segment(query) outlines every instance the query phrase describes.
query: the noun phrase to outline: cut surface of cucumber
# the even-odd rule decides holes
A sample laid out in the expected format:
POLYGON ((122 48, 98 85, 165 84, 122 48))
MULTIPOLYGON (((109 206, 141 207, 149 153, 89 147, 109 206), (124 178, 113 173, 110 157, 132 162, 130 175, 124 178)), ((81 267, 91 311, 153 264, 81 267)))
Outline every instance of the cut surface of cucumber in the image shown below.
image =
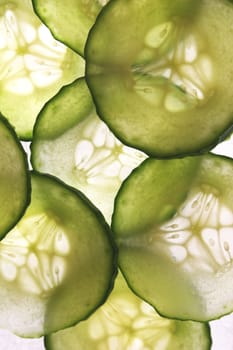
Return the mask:
POLYGON ((39 19, 34 13, 30 0, 10 1, 3 0, 0 5, 0 74, 1 78, 0 87, 1 91, 0 96, 0 110, 15 128, 18 135, 23 139, 30 139, 32 135, 32 128, 38 113, 46 102, 64 85, 68 84, 83 74, 84 68, 84 61, 80 56, 53 38, 49 30, 39 19))
POLYGON ((133 1, 117 0, 111 2, 102 10, 90 32, 85 49, 87 81, 95 102, 98 114, 124 143, 140 149, 152 156, 163 158, 199 153, 211 148, 226 135, 233 123, 233 101, 232 97, 233 85, 232 75, 233 71, 232 65, 233 49, 229 42, 232 35, 233 5, 229 1, 221 0, 176 0, 172 2, 157 0, 133 1))
POLYGON ((43 0, 33 0, 34 10, 41 19, 50 29, 56 38, 80 54, 84 56, 84 48, 88 33, 101 9, 109 0, 69 0, 69 2, 51 0, 45 3, 43 0))
POLYGON ((233 189, 232 177, 233 165, 233 159, 212 155, 207 155, 173 160, 147 160, 131 174, 122 186, 116 199, 113 217, 113 229, 119 249, 119 264, 129 284, 134 291, 157 309, 160 314, 172 318, 206 321, 218 318, 223 315, 232 312, 233 308, 233 207, 232 203, 233 189))
POLYGON ((37 120, 34 131, 32 146, 32 159, 33 167, 37 170, 44 173, 49 173, 58 177, 70 185, 82 191, 102 212, 108 222, 110 222, 113 209, 114 198, 123 180, 128 176, 132 169, 139 165, 146 158, 145 154, 135 149, 123 145, 110 131, 104 122, 100 120, 96 114, 92 100, 84 79, 80 79, 72 84, 62 89, 45 107, 41 112, 37 120))
POLYGON ((0 238, 2 238, 17 222, 23 214, 30 201, 30 179, 26 157, 25 153, 12 127, 5 118, 0 115, 0 238))
POLYGON ((182 321, 172 320, 160 317, 152 307, 134 294, 128 287, 121 274, 118 274, 113 291, 105 304, 99 309, 87 320, 74 327, 53 334, 46 337, 45 344, 47 350, 152 350, 178 350, 182 349, 199 350, 206 350, 210 349, 211 344, 209 328, 207 324, 189 321, 182 321))
POLYGON ((115 275, 115 250, 109 229, 102 216, 80 193, 51 177, 32 172, 32 201, 25 214, 19 222, 6 236, 0 243, 0 327, 5 328, 18 335, 25 337, 37 337, 72 325, 85 318, 104 302, 112 287, 113 279, 115 275))

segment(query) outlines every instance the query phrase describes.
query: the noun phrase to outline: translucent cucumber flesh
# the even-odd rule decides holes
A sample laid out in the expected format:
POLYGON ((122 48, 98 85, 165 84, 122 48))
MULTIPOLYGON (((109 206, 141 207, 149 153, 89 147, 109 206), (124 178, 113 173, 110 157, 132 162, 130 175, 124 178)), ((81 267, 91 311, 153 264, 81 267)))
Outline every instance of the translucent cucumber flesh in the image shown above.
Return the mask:
POLYGON ((0 236, 1 238, 14 226, 24 213, 30 199, 30 182, 28 170, 28 166, 26 160, 26 156, 13 129, 1 115, 0 117, 0 216, 0 236))
MULTIPOLYGON (((178 205, 171 219, 164 219, 162 224, 155 224, 159 213, 154 209, 154 223, 143 220, 144 227, 130 229, 131 224, 127 222, 133 212, 127 217, 130 212, 125 205, 123 214, 121 203, 136 203, 139 193, 134 186, 140 180, 145 192, 144 205, 150 206, 152 193, 150 188, 147 189, 145 179, 153 175, 149 173, 150 167, 139 170, 128 179, 120 193, 113 218, 113 225, 120 251, 119 262, 132 288, 143 298, 154 305, 160 313, 168 317, 204 321, 217 318, 232 311, 233 307, 233 301, 231 293, 233 272, 232 268, 233 230, 233 208, 231 202, 232 195, 231 186, 231 174, 232 164, 231 160, 212 156, 204 156, 199 158, 200 162, 194 178, 182 203, 178 205), (128 190, 135 195, 127 196, 128 190), (127 235, 124 227, 131 233, 127 235), (222 288, 224 284, 224 294, 222 288)), ((158 188, 154 190, 154 201, 162 205, 161 212, 169 205, 160 202, 160 198, 167 197, 167 201, 172 203, 177 193, 166 193, 161 184, 157 184, 158 188)), ((180 173, 177 178, 178 182, 183 182, 185 174, 180 173)), ((184 161, 175 159, 174 164, 184 161)), ((160 162, 157 168, 159 172, 160 166, 164 162, 160 162)), ((133 214, 136 215, 138 203, 133 214)), ((140 203, 140 209, 143 205, 143 199, 140 203)), ((166 177, 166 172, 159 174, 166 177)), ((174 170, 173 174, 174 180, 176 175, 174 170)))
POLYGON ((232 82, 230 78, 232 52, 229 48, 226 38, 231 37, 230 26, 233 16, 233 8, 231 4, 217 0, 212 3, 208 0, 201 2, 174 2, 174 6, 169 8, 168 2, 152 1, 148 0, 144 3, 132 2, 129 7, 127 13, 125 2, 120 0, 106 7, 98 18, 89 36, 86 47, 86 53, 87 65, 86 70, 88 84, 91 90, 100 116, 124 143, 140 149, 152 156, 167 157, 197 153, 213 147, 232 125, 232 102, 231 94, 227 92, 232 90, 232 82), (104 44, 111 41, 111 45, 104 44))
POLYGON ((58 177, 70 185, 82 191, 103 213, 107 221, 110 222, 113 209, 113 204, 115 196, 123 180, 128 176, 132 169, 136 167, 145 159, 146 155, 138 150, 125 146, 111 133, 106 124, 101 121, 96 114, 87 88, 82 80, 78 80, 72 87, 67 87, 62 90, 61 94, 56 96, 50 103, 47 109, 43 110, 37 122, 34 134, 34 139, 32 145, 32 159, 34 167, 39 171, 51 174, 58 177), (64 127, 64 132, 56 133, 57 118, 64 127), (72 123, 71 127, 66 130, 67 118, 67 114, 73 119, 78 121, 72 123), (52 119, 52 113, 55 108, 60 111, 62 110, 62 115, 58 115, 52 119), (74 110, 73 95, 80 103, 74 110), (90 104, 92 108, 85 108, 90 104), (50 135, 54 135, 51 141, 50 135))
POLYGON ((37 337, 55 331, 73 324, 85 318, 97 307, 104 302, 112 286, 115 270, 115 253, 109 230, 102 217, 80 195, 51 177, 39 175, 32 173, 32 201, 24 216, 0 243, 0 300, 0 310, 1 314, 0 327, 5 328, 23 337, 37 337), (93 294, 89 293, 90 288, 93 288, 93 294))
POLYGON ((140 96, 151 104, 157 107, 162 107, 169 112, 174 113, 187 111, 202 103, 213 94, 214 86, 214 64, 208 46, 205 45, 205 40, 202 33, 193 33, 180 25, 179 28, 171 21, 156 26, 149 31, 145 38, 145 45, 148 50, 153 49, 159 49, 166 42, 168 35, 173 35, 175 40, 174 47, 166 52, 155 62, 140 62, 142 57, 145 55, 144 51, 141 52, 136 64, 132 65, 133 74, 135 74, 135 90, 140 96), (185 35, 182 34, 185 30, 185 35), (169 33, 175 31, 175 33, 169 33))
POLYGON ((185 322, 166 319, 159 316, 151 306, 133 294, 126 284, 121 275, 119 275, 116 280, 114 289, 107 302, 94 314, 86 321, 72 328, 57 333, 47 337, 45 342, 47 350, 64 350, 68 345, 70 350, 87 350, 91 349, 96 350, 115 350, 119 349, 130 350, 163 350, 187 348, 192 349, 209 349, 210 345, 210 341, 208 331, 208 326, 203 324, 192 322, 185 322))
POLYGON ((214 190, 206 190, 200 189, 185 202, 183 207, 179 209, 175 217, 170 221, 160 228, 161 232, 159 235, 162 242, 169 246, 168 250, 171 254, 171 258, 176 262, 183 265, 184 269, 192 272, 200 270, 215 273, 220 269, 218 268, 232 262, 232 247, 233 242, 232 238, 233 220, 233 211, 220 201, 214 190), (199 254, 201 259, 192 262, 199 254), (193 231, 197 233, 193 236, 193 231))
MULTIPOLYGON (((220 68, 229 65, 232 55, 224 55, 230 42, 222 39, 230 36, 227 30, 223 33, 212 25, 213 32, 206 36, 201 25, 199 29, 174 17, 162 21, 145 32, 143 44, 132 62, 111 44, 114 63, 98 62, 98 51, 92 63, 87 59, 87 79, 100 114, 119 138, 113 136, 106 125, 91 112, 83 121, 86 110, 84 105, 77 125, 70 119, 60 121, 52 100, 46 122, 35 136, 38 152, 34 151, 34 168, 57 176, 68 184, 82 190, 104 214, 107 221, 111 221, 114 198, 122 182, 146 156, 140 150, 161 157, 180 155, 202 151, 217 142, 232 124, 231 86, 226 90, 232 74, 220 68), (227 58, 217 61, 213 50, 207 44, 214 32, 216 36, 215 44, 222 41, 223 47, 217 50, 219 56, 227 58), (160 116, 156 123, 149 123, 145 114, 151 115, 155 108, 160 116), (188 134, 184 116, 188 113, 192 132, 188 134), (125 118, 130 106, 131 112, 128 116, 131 124, 127 125, 119 116, 125 118), (199 144, 193 148, 193 134, 198 132, 199 144), (179 138, 173 138, 173 131, 180 132, 179 138), (150 140, 150 129, 156 133, 150 140), (215 111, 215 115, 209 114, 209 108, 215 111), (167 122, 166 113, 173 119, 167 122), (101 99, 107 101, 106 106, 102 105, 101 99), (215 100, 223 102, 216 107, 215 100), (143 123, 137 121, 139 114, 143 123), (127 147, 134 145, 138 150, 127 147), (50 122, 54 115, 55 123, 50 122)), ((136 239, 126 231, 126 235, 117 239, 120 249, 120 264, 133 290, 155 306, 162 314, 181 319, 210 320, 232 311, 232 277, 233 221, 232 192, 222 194, 223 188, 232 188, 226 166, 223 183, 214 175, 203 182, 198 181, 179 207, 185 185, 179 199, 164 207, 163 199, 157 204, 165 210, 160 211, 155 225, 151 228, 151 222, 141 221, 142 207, 138 206, 134 218, 145 224, 145 232, 136 231, 136 239), (140 288, 136 282, 140 272, 140 288), (155 291, 163 295, 155 298, 155 291)), ((81 223, 81 227, 91 226, 109 233, 101 215, 93 214, 95 218, 79 216, 74 224, 73 219, 77 214, 73 199, 61 192, 63 202, 72 202, 67 211, 62 204, 58 207, 57 196, 48 210, 48 188, 41 191, 44 203, 33 210, 0 243, 0 309, 2 321, 0 325, 22 336, 32 337, 50 333, 86 318, 97 307, 104 302, 111 287, 115 272, 115 255, 112 241, 108 238, 98 245, 91 233, 87 243, 81 236, 81 242, 73 236, 73 229, 81 223), (94 291, 92 300, 90 289, 94 291)), ((26 1, 22 0, 22 9, 15 0, 4 10, 0 25, 0 59, 3 64, 0 68, 1 86, 0 107, 22 139, 30 139, 35 120, 42 107, 62 86, 71 82, 84 73, 84 61, 63 45, 55 41, 46 27, 33 21, 26 1)), ((208 326, 200 323, 161 319, 150 305, 135 296, 123 293, 111 299, 88 319, 77 326, 77 333, 70 330, 46 337, 47 350, 62 350, 75 345, 75 350, 108 349, 144 350, 209 349, 211 345, 208 326)), ((84 34, 79 43, 70 41, 78 35, 69 35, 81 27, 66 24, 69 37, 61 37, 65 44, 82 54, 88 28, 93 24, 97 14, 106 1, 78 1, 83 9, 84 34)), ((10 205, 6 213, 15 215, 15 198, 8 197, 4 181, 3 191, 10 205)), ((22 215, 28 202, 29 182, 24 192, 25 200, 22 215)), ((214 5, 221 1, 213 0, 213 18, 221 7, 214 5)), ((105 31, 103 42, 113 42, 105 31)), ((73 95, 70 101, 74 110, 77 96, 73 95)), ((135 200, 126 198, 125 204, 135 205, 135 200)), ((52 1, 45 7, 55 13, 52 1)), ((64 19, 66 5, 58 11, 64 19)), ((232 7, 229 3, 224 10, 232 13, 232 7)), ((120 44, 129 46, 129 40, 123 39, 120 44)), ((221 22, 231 23, 227 15, 221 22)), ((142 198, 145 188, 139 183, 142 198)), ((173 8, 183 0, 174 2, 173 8)), ((19 184, 14 181, 11 189, 19 184)), ((180 192, 178 186, 171 189, 180 192)), ((105 60, 110 56, 105 52, 105 60)), ((144 207, 149 209, 147 201, 144 207)), ((21 178, 27 180, 27 175, 21 178)))
POLYGON ((16 281, 20 289, 27 293, 45 297, 52 290, 60 285, 63 281, 65 276, 65 272, 67 268, 67 258, 71 249, 69 241, 63 229, 57 225, 55 221, 50 218, 45 214, 41 213, 24 220, 4 238, 1 244, 0 251, 1 276, 7 281, 16 281))
POLYGON ((105 6, 108 0, 72 0, 67 3, 52 1, 45 4, 42 0, 33 0, 34 9, 43 22, 50 28, 56 38, 80 54, 84 56, 84 48, 88 33, 94 23, 97 16, 103 6, 105 6), (73 36, 69 34, 73 32, 73 36))
POLYGON ((103 213, 109 223, 112 214, 114 198, 123 180, 129 175, 130 171, 142 162, 145 156, 142 152, 128 147, 122 144, 109 130, 105 124, 94 115, 91 115, 84 121, 79 124, 73 129, 68 131, 58 139, 51 141, 37 141, 36 151, 36 161, 34 161, 35 168, 40 171, 49 173, 62 179, 67 183, 82 191, 103 213))
POLYGON ((29 138, 32 132, 32 128, 37 115, 44 104, 48 100, 64 85, 70 82, 82 74, 84 69, 83 60, 62 44, 54 39, 48 29, 42 24, 34 13, 29 1, 25 0, 20 3, 15 2, 9 3, 5 2, 1 4, 0 29, 1 34, 0 47, 0 73, 1 81, 0 85, 1 91, 0 101, 1 107, 1 111, 16 128, 18 134, 23 138, 29 138), (15 103, 12 107, 12 98, 14 98, 15 103))

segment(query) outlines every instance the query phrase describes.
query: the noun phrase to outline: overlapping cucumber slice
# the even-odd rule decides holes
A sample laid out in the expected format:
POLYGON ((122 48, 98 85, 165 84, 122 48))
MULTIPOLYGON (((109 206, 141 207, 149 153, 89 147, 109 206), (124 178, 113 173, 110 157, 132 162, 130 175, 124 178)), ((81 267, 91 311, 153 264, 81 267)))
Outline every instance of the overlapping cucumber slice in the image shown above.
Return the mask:
POLYGON ((43 24, 35 14, 30 0, 14 0, 10 1, 3 0, 0 5, 0 87, 1 91, 0 96, 0 110, 16 129, 18 135, 24 139, 29 139, 32 135, 32 129, 37 115, 43 106, 45 102, 55 95, 62 86, 70 83, 83 74, 84 66, 84 61, 80 56, 53 38, 47 27, 43 24))
POLYGON ((87 64, 86 68, 87 80, 96 104, 98 113, 116 135, 127 144, 140 149, 153 156, 162 157, 170 157, 197 153, 209 149, 224 137, 233 123, 233 82, 232 78, 233 68, 232 64, 233 48, 229 41, 232 36, 233 6, 229 1, 217 0, 182 0, 166 1, 157 0, 133 1, 117 0, 109 3, 101 12, 88 37, 85 53, 87 64))
POLYGON ((233 201, 233 185, 232 181, 233 159, 208 154, 207 155, 171 160, 147 160, 129 176, 121 188, 116 200, 113 218, 113 228, 119 249, 119 264, 129 284, 134 291, 153 306, 163 315, 173 318, 207 321, 216 318, 233 311, 233 201))
POLYGON ((30 178, 28 170, 28 166, 25 153, 11 125, 7 122, 5 118, 0 115, 0 238, 2 238, 17 222, 23 214, 30 200, 30 178))
POLYGON ((128 287, 121 274, 118 274, 113 291, 105 304, 99 309, 87 320, 72 328, 47 336, 45 340, 45 345, 47 350, 116 350, 178 350, 182 349, 197 350, 209 350, 211 345, 209 329, 207 324, 189 321, 182 321, 172 320, 160 317, 151 306, 136 296, 128 287))
POLYGON ((69 86, 63 88, 45 107, 40 114, 35 126, 32 147, 32 159, 33 167, 41 172, 48 173, 58 177, 70 185, 84 192, 88 197, 103 213, 107 221, 110 222, 113 209, 114 198, 123 180, 128 176, 132 169, 138 165, 145 159, 146 155, 138 150, 123 145, 110 131, 104 122, 101 121, 96 114, 92 99, 84 79, 80 79, 69 86))
POLYGON ((83 56, 85 43, 90 29, 93 25, 99 12, 102 8, 110 0, 69 0, 68 2, 52 0, 45 2, 42 0, 33 0, 33 5, 35 11, 45 24, 49 27, 56 38, 61 41, 83 56))
POLYGON ((54 178, 32 172, 32 201, 25 214, 19 222, 0 243, 0 326, 24 337, 37 337, 72 325, 86 317, 104 302, 112 286, 116 268, 115 258, 116 254, 110 231, 101 214, 78 192, 66 186, 54 178))

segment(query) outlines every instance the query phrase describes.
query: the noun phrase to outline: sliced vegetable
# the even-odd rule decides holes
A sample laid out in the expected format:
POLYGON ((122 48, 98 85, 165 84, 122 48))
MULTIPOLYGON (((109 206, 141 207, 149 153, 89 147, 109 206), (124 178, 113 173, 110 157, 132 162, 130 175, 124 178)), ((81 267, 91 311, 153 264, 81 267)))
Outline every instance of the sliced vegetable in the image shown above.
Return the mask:
MULTIPOLYGON (((211 343, 208 324, 185 320, 207 321, 233 311, 232 282, 233 237, 232 160, 211 155, 166 161, 147 160, 126 180, 117 197, 112 225, 120 252, 120 267, 134 293, 129 290, 122 275, 118 275, 113 293, 109 296, 116 273, 116 248, 109 228, 100 212, 75 187, 83 191, 103 213, 107 222, 111 221, 114 199, 121 183, 146 156, 142 151, 159 158, 176 157, 204 152, 229 136, 233 129, 232 69, 233 50, 231 46, 233 10, 233 2, 229 0, 112 0, 104 7, 108 0, 71 0, 64 4, 58 0, 2 0, 0 7, 0 112, 6 115, 8 122, 0 116, 0 210, 2 217, 0 228, 0 249, 0 326, 24 337, 38 337, 45 334, 47 350, 96 350, 143 350, 210 349, 211 343), (32 172, 32 201, 29 205, 31 187, 26 156, 15 133, 24 141, 32 139, 32 166, 41 172, 53 174, 60 179, 32 172), (74 81, 84 74, 84 60, 73 51, 87 57, 86 76, 98 112, 110 129, 97 116, 84 80, 74 81), (50 334, 74 324, 78 326, 66 331, 50 334), (154 310, 153 306, 162 314, 179 320, 162 318, 154 310), (57 42, 42 21, 46 24, 63 44, 57 42), (98 14, 98 19, 85 43, 89 31, 98 14), (32 131, 38 115, 34 135, 32 131), (119 137, 120 142, 109 130, 119 137)), ((19 340, 15 338, 0 346, 4 350, 17 347, 19 340)), ((29 339, 20 346, 34 348, 38 345, 29 339)), ((212 350, 220 346, 214 337, 215 344, 212 350)), ((211 151, 222 153, 221 147, 211 151)), ((23 146, 28 150, 29 142, 23 146)))
POLYGON ((46 3, 42 0, 32 0, 35 12, 50 29, 55 37, 77 52, 82 55, 84 54, 84 48, 88 33, 101 9, 110 0, 70 0, 66 2, 54 0, 47 1, 46 3))
POLYGON ((85 318, 104 302, 111 288, 115 272, 115 250, 110 231, 101 214, 78 192, 51 177, 32 173, 32 202, 24 216, 18 224, 0 243, 0 328, 5 328, 24 337, 37 337, 72 325, 85 318))
POLYGON ((124 183, 117 196, 113 218, 113 228, 119 249, 119 264, 131 288, 140 296, 155 307, 161 315, 173 318, 206 321, 217 318, 233 311, 233 297, 232 293, 233 283, 233 206, 232 202, 233 194, 233 159, 212 155, 203 156, 172 160, 146 160, 140 167, 136 169, 124 183))
POLYGON ((34 13, 30 0, 11 1, 3 0, 0 5, 0 87, 1 91, 0 96, 0 110, 7 118, 16 129, 18 135, 24 139, 30 139, 32 135, 32 129, 37 115, 43 106, 62 86, 70 83, 83 74, 84 66, 84 62, 82 58, 53 38, 47 27, 45 27, 34 13))
POLYGON ((107 221, 110 222, 113 209, 114 198, 122 182, 136 166, 144 160, 146 156, 141 152, 123 145, 110 131, 105 124, 100 120, 96 114, 92 100, 84 79, 80 79, 69 86, 63 88, 43 109, 40 114, 35 126, 32 147, 32 159, 33 167, 40 172, 49 173, 58 177, 70 185, 80 190, 87 195, 90 200, 102 211, 107 221))
POLYGON ((85 53, 87 81, 93 95, 98 114, 122 142, 142 150, 150 155, 163 158, 199 153, 211 148, 227 135, 233 123, 233 82, 232 78, 233 70, 232 60, 233 48, 229 41, 232 36, 233 4, 224 0, 184 0, 166 1, 157 0, 133 1, 117 0, 109 3, 101 12, 88 37, 85 53))
POLYGON ((205 350, 210 349, 211 343, 209 329, 208 325, 190 321, 179 321, 166 319, 159 316, 151 306, 136 296, 128 287, 120 273, 117 278, 113 291, 105 304, 99 309, 87 320, 74 327, 47 336, 45 340, 45 345, 47 350, 86 350, 115 350, 119 349, 126 350, 178 350, 182 349, 205 350))
POLYGON ((28 166, 25 153, 11 125, 7 122, 5 118, 0 115, 0 238, 2 238, 17 222, 20 219, 29 203, 30 199, 30 178, 28 170, 28 166))

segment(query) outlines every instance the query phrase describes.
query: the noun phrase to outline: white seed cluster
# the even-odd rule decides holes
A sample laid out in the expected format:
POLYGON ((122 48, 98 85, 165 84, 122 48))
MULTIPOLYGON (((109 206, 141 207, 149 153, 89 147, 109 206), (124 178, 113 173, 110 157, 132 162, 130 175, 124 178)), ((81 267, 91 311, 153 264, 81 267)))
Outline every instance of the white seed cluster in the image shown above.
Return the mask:
POLYGON ((130 173, 135 168, 146 158, 146 155, 142 152, 124 145, 112 134, 107 126, 96 116, 92 115, 91 117, 86 119, 82 124, 79 124, 79 140, 76 144, 75 153, 75 176, 77 180, 77 185, 101 210, 109 222, 112 212, 114 199, 116 194, 119 189, 122 182, 130 173))
POLYGON ((106 188, 111 187, 117 182, 117 187, 129 175, 130 171, 140 163, 145 157, 143 153, 135 149, 128 147, 123 144, 111 133, 106 124, 96 117, 93 117, 92 121, 84 122, 81 131, 82 139, 77 144, 75 152, 75 157, 77 170, 84 174, 86 183, 91 184, 96 184, 97 186, 106 188))
POLYGON ((187 199, 174 218, 160 228, 159 240, 163 242, 168 247, 167 251, 173 261, 179 264, 183 264, 183 267, 187 270, 199 269, 210 272, 216 272, 222 267, 232 263, 233 259, 233 212, 225 205, 221 202, 216 193, 212 192, 207 192, 200 190, 187 199))
POLYGON ((5 10, 0 18, 0 87, 12 93, 20 95, 28 95, 33 93, 35 89, 43 89, 59 81, 62 75, 62 64, 67 50, 65 46, 54 39, 49 31, 32 13, 28 13, 21 11, 17 8, 6 6, 5 10))
POLYGON ((135 89, 144 99, 158 107, 162 106, 170 112, 178 112, 190 109, 199 104, 204 102, 213 93, 214 77, 214 71, 212 61, 204 44, 204 40, 199 33, 189 33, 186 29, 181 26, 176 28, 175 24, 170 22, 158 25, 151 29, 147 34, 145 38, 145 46, 154 52, 154 58, 146 62, 131 67, 135 76, 135 89), (164 48, 169 41, 170 49, 164 48), (166 51, 161 54, 161 50, 166 51))
POLYGON ((25 219, 8 234, 0 243, 0 276, 6 281, 17 283, 21 289, 27 292, 38 295, 46 295, 51 290, 60 285, 65 275, 67 263, 66 258, 69 254, 70 250, 70 245, 66 235, 60 227, 52 220, 43 214, 38 215, 25 219))
POLYGON ((116 295, 109 300, 100 311, 93 315, 89 323, 89 335, 96 345, 99 350, 103 349, 116 350, 120 349, 131 350, 138 350, 165 349, 170 340, 172 325, 174 321, 160 317, 150 305, 136 297, 137 296, 132 297, 132 293, 129 292, 130 297, 127 295, 116 295))

